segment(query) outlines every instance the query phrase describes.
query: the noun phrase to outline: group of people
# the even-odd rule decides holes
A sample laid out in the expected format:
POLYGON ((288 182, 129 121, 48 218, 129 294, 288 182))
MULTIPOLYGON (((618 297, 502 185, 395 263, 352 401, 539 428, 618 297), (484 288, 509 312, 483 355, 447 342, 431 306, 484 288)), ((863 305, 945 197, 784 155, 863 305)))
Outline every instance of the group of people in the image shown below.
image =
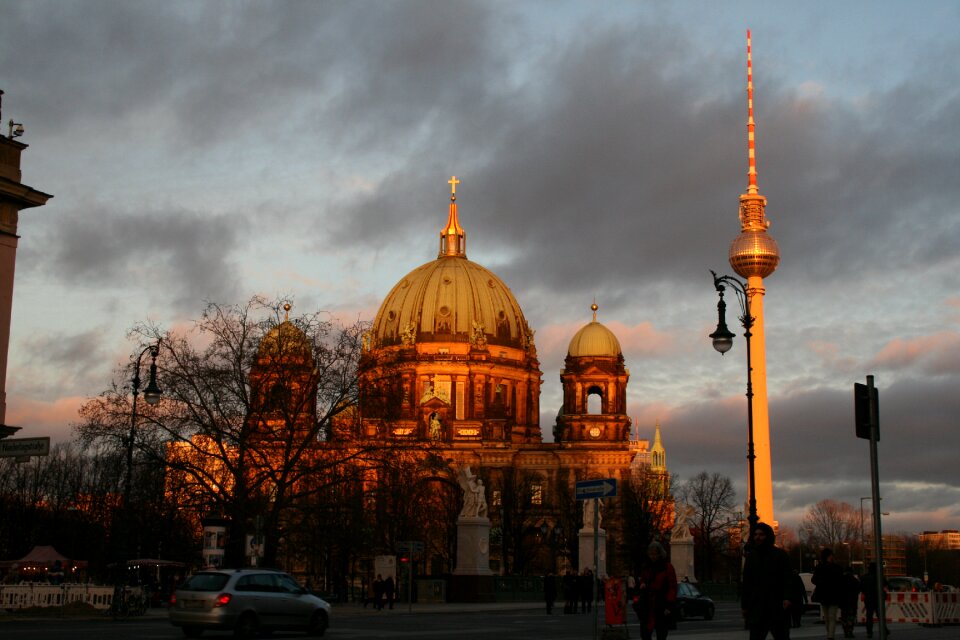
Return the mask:
POLYGON ((375 610, 382 610, 386 605, 389 609, 393 609, 396 593, 395 583, 393 577, 388 575, 385 580, 381 574, 377 574, 375 579, 371 583, 367 596, 363 601, 364 609, 369 604, 373 603, 375 610))
MULTIPOLYGON (((806 591, 797 589, 798 576, 792 569, 786 552, 775 546, 775 536, 772 528, 764 523, 758 523, 745 550, 746 554, 743 573, 741 607, 751 640, 765 640, 769 634, 775 640, 789 640, 791 612, 798 612, 806 591)), ((877 610, 877 579, 876 566, 873 562, 864 577, 858 579, 849 567, 845 569, 834 562, 832 549, 823 549, 812 579, 815 589, 811 599, 820 605, 824 620, 827 640, 835 640, 836 624, 839 619, 845 638, 853 638, 859 597, 863 594, 865 609, 865 626, 867 638, 872 638, 873 620, 877 610)))
MULTIPOLYGON (((564 602, 564 614, 574 614, 578 612, 585 613, 592 611, 592 605, 594 598, 594 589, 597 589, 597 594, 603 596, 596 583, 592 570, 585 568, 579 575, 573 571, 567 570, 561 580, 564 602)), ((544 591, 546 602, 546 611, 548 615, 552 613, 553 607, 558 595, 558 587, 556 577, 550 572, 545 578, 544 591)))
POLYGON ((865 626, 867 638, 872 638, 873 620, 877 610, 878 597, 876 563, 870 563, 868 570, 861 578, 857 578, 849 567, 842 567, 835 562, 831 548, 821 550, 820 561, 813 573, 812 581, 815 586, 813 599, 820 604, 825 622, 827 640, 833 640, 836 629, 836 622, 840 621, 845 638, 853 638, 859 597, 863 595, 865 614, 865 626))

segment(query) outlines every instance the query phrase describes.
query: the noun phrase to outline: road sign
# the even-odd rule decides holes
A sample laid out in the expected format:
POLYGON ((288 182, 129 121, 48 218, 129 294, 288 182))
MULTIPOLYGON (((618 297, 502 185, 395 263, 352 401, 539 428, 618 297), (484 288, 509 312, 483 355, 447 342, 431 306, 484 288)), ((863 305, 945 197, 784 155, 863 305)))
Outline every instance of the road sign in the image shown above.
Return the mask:
POLYGON ((424 543, 421 541, 398 541, 396 544, 396 550, 401 553, 414 553, 416 554, 423 553, 424 549, 424 543))
POLYGON ((0 439, 0 457, 49 456, 50 442, 50 437, 36 437, 38 438, 0 439))
POLYGON ((614 497, 617 495, 617 481, 612 477, 607 479, 600 479, 580 481, 576 482, 576 500, 584 500, 597 498, 614 497))

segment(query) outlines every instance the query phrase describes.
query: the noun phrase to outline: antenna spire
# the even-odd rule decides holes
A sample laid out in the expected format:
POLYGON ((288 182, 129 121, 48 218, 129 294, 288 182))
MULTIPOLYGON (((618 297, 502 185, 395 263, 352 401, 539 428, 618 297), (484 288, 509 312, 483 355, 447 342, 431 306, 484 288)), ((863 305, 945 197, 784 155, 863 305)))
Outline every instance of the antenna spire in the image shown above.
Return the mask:
POLYGON ((748 113, 747 129, 748 135, 748 184, 747 193, 751 195, 758 194, 755 141, 755 124, 753 106, 753 82, 752 59, 751 33, 748 28, 747 33, 747 91, 748 113))

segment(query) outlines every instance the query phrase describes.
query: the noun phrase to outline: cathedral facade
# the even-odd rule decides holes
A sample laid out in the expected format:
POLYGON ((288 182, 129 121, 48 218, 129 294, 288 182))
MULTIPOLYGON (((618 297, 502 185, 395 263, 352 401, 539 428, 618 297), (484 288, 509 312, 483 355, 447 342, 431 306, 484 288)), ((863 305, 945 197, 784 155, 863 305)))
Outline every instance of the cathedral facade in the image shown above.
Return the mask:
MULTIPOLYGON (((582 506, 574 499, 576 481, 615 477, 621 489, 619 497, 605 500, 603 525, 607 533, 609 571, 627 570, 636 551, 629 547, 652 533, 631 531, 633 519, 659 530, 669 530, 673 518, 665 456, 658 429, 653 451, 647 440, 631 439, 631 421, 627 414, 627 387, 630 375, 617 337, 597 319, 597 304, 592 305, 593 317, 571 339, 562 372, 563 403, 552 429, 554 442, 543 442, 539 399, 542 376, 532 329, 512 292, 497 275, 466 257, 466 234, 459 222, 456 198, 457 179, 453 178, 447 222, 440 232, 438 257, 406 274, 388 293, 364 339, 359 371, 360 398, 359 417, 350 433, 340 432, 337 437, 423 446, 437 462, 423 472, 435 478, 430 491, 450 490, 456 500, 456 470, 468 467, 484 481, 491 518, 491 562, 495 571, 514 573, 560 572, 589 564, 578 557, 577 532, 584 526, 582 506), (658 488, 652 501, 649 488, 637 489, 653 477, 658 488), (640 494, 647 507, 625 504, 640 494), (655 507, 664 512, 655 518, 641 512, 655 507)), ((424 560, 425 571, 445 573, 455 569, 444 562, 424 560)))

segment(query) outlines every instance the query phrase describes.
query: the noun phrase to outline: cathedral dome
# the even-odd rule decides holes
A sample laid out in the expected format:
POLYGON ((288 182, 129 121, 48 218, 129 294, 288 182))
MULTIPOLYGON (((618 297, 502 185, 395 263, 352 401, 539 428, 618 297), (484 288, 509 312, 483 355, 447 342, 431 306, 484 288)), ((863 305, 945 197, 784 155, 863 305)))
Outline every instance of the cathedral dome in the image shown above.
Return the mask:
POLYGON ((595 304, 591 307, 594 312, 593 320, 578 331, 571 340, 568 350, 568 355, 573 357, 594 356, 603 356, 616 357, 622 353, 619 341, 613 332, 596 320, 597 305, 595 304))
POLYGON ((284 320, 268 332, 261 341, 258 348, 258 358, 283 356, 288 357, 297 357, 308 359, 312 357, 312 344, 304 332, 288 320, 284 320))
POLYGON ((415 269, 398 282, 384 300, 373 323, 372 335, 377 346, 390 346, 407 342, 477 342, 480 333, 480 342, 525 348, 529 339, 527 324, 520 307, 511 291, 493 272, 461 255, 444 255, 415 269))

